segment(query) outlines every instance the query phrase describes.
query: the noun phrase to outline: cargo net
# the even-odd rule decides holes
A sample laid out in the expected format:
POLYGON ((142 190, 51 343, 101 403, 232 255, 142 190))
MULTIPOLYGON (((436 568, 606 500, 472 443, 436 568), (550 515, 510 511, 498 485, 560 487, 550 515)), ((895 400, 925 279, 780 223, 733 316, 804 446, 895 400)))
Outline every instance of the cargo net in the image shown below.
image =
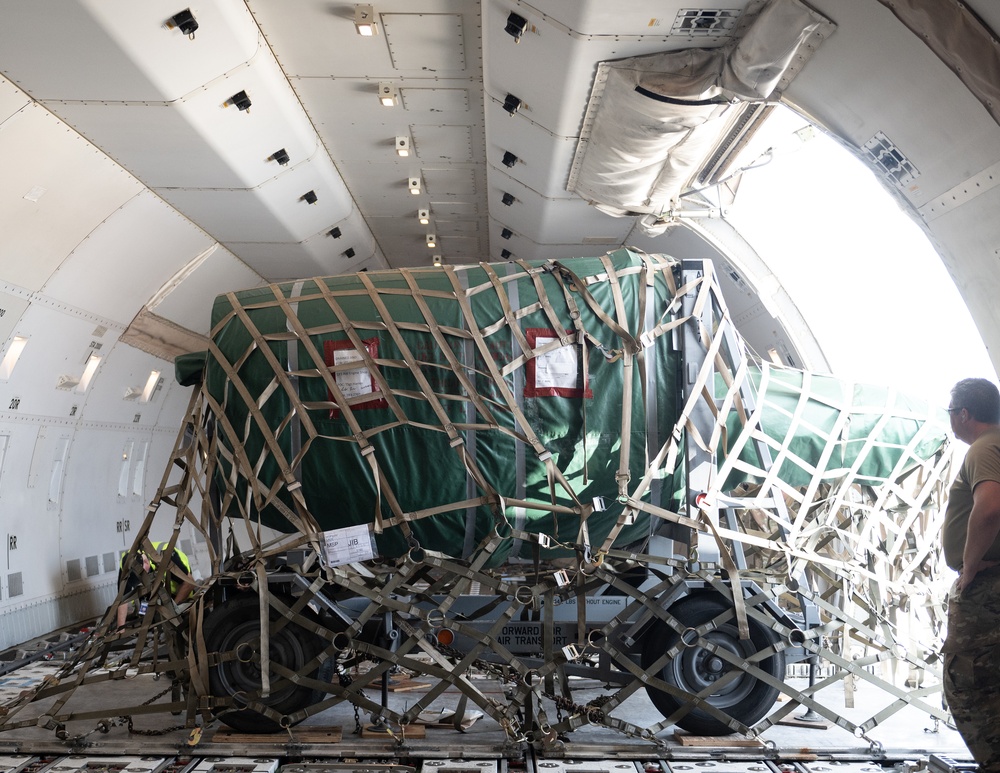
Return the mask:
MULTIPOLYGON (((874 744, 872 729, 907 706, 944 721, 938 651, 944 631, 944 572, 937 541, 951 459, 941 414, 892 392, 758 362, 743 349, 708 263, 691 272, 669 258, 628 253, 592 260, 588 274, 573 262, 532 264, 435 269, 433 288, 425 291, 421 270, 361 274, 341 291, 327 283, 270 287, 250 305, 281 317, 275 333, 264 333, 233 293, 213 334, 238 317, 249 334, 235 357, 212 347, 226 387, 213 391, 210 375, 195 389, 162 483, 122 569, 124 575, 151 559, 137 589, 122 581, 118 597, 87 646, 55 676, 3 708, 3 728, 46 726, 70 742, 125 722, 133 733, 145 715, 175 713, 196 744, 202 729, 217 721, 247 732, 297 732, 295 724, 338 706, 351 706, 359 734, 364 714, 400 743, 429 715, 463 730, 475 716, 502 729, 507 743, 553 744, 594 728, 660 747, 675 724, 694 734, 759 734, 805 710, 874 744), (612 444, 610 505, 577 495, 596 475, 563 463, 535 430, 517 373, 563 346, 576 350, 575 400, 586 406, 589 365, 597 387, 601 369, 615 369, 616 424, 626 439, 643 423, 645 446, 612 444), (438 434, 467 471, 468 498, 411 508, 397 493, 375 440, 388 427, 408 427, 407 401, 423 405, 421 432, 438 434), (377 500, 360 522, 333 530, 299 475, 324 425, 317 417, 345 422, 349 430, 335 440, 355 451, 377 500), (470 448, 472 432, 499 432, 542 470, 541 498, 526 498, 527 484, 499 491, 470 448), (666 430, 648 420, 655 391, 647 369, 657 346, 682 358, 679 397, 666 430), (418 523, 455 511, 490 522, 476 531, 473 549, 419 536, 418 523), (149 680, 151 697, 140 705, 96 705, 86 691, 119 679, 149 680), (392 528, 402 531, 405 546, 396 555, 346 556, 330 548, 343 534, 369 536, 375 551, 392 528), (347 389, 359 361, 377 385, 386 423, 361 422, 358 407, 374 398, 347 389), (192 533, 208 570, 200 581, 172 557, 182 534, 192 533), (335 321, 321 330, 304 328, 299 307, 310 298, 331 308, 335 321), (368 298, 380 322, 354 323, 343 312, 343 303, 368 298), (271 373, 263 387, 243 383, 244 366, 255 356, 266 358, 271 373), (332 362, 317 335, 352 341, 350 362, 332 362), (402 674, 418 685, 403 701, 386 700, 384 686, 402 674), (421 314, 397 324, 385 298, 405 296, 421 314), (560 333, 531 340, 522 332, 532 314, 560 333), (497 360, 488 339, 503 331, 513 342, 509 361, 497 360), (439 322, 429 305, 444 299, 460 311, 447 326, 439 322), (413 332, 441 345, 432 358, 407 346, 413 332), (283 534, 261 525, 270 507, 295 529, 283 534), (862 682, 885 699, 854 706, 854 690, 862 682), (455 376, 453 392, 434 391, 443 362, 455 376), (683 485, 707 460, 710 471, 700 492, 683 485), (471 304, 488 296, 497 314, 484 323, 471 304), (302 379, 322 383, 321 400, 303 401, 302 379), (480 355, 473 365, 457 356, 453 338, 480 355), (300 343, 294 365, 278 353, 290 341, 300 343), (374 328, 387 344, 377 356, 368 343, 374 328), (651 701, 662 720, 637 720, 651 701), (400 388, 387 373, 395 369, 412 380, 400 388), (176 597, 184 582, 196 585, 192 596, 176 597), (462 422, 445 403, 460 401, 462 422), (119 609, 130 612, 119 630, 119 609)), ((441 462, 428 456, 421 465, 424 489, 433 489, 441 462)))

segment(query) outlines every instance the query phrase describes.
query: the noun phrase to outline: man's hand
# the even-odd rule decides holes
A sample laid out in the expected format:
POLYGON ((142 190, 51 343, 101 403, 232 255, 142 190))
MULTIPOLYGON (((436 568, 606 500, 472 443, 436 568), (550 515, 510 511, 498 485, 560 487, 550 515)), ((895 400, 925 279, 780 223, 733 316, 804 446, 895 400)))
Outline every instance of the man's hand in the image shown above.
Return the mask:
POLYGON ((959 571, 956 587, 960 595, 972 585, 977 575, 982 571, 997 566, 999 562, 993 561, 988 561, 982 560, 974 567, 974 571, 968 571, 967 567, 963 566, 959 571))
POLYGON ((978 567, 973 571, 969 572, 965 566, 959 570, 959 575, 956 584, 956 588, 960 596, 972 583, 978 571, 978 567))

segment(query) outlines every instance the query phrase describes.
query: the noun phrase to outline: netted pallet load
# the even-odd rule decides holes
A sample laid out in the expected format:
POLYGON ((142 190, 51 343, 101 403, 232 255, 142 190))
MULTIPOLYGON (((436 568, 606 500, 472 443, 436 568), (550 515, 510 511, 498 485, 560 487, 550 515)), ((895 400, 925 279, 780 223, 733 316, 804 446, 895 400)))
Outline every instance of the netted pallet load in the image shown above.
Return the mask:
POLYGON ((679 413, 678 355, 669 337, 676 310, 676 261, 622 250, 603 257, 556 263, 515 263, 368 273, 282 284, 219 296, 212 311, 212 343, 204 375, 217 420, 224 461, 218 475, 228 496, 223 512, 283 530, 314 534, 357 524, 374 524, 379 555, 393 558, 420 544, 464 558, 489 545, 493 563, 523 551, 523 535, 545 532, 557 553, 559 541, 601 543, 612 533, 617 542, 633 541, 649 532, 646 518, 620 525, 624 503, 646 473, 649 449, 669 439, 679 413))

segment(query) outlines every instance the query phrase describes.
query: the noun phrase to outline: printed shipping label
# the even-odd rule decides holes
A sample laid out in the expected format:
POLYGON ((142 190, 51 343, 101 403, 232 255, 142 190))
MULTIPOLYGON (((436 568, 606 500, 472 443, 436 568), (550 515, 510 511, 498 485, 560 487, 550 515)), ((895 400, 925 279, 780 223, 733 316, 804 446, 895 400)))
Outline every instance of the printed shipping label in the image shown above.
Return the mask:
POLYGON ((373 559, 375 554, 371 533, 367 525, 362 524, 323 532, 324 538, 325 553, 328 566, 335 566, 373 559))
MULTIPOLYGON (((554 388, 559 389, 576 389, 579 370, 578 352, 573 346, 562 346, 537 357, 535 388, 540 389, 554 388)), ((555 341, 555 337, 551 338, 540 336, 536 339, 536 346, 541 347, 555 341)))

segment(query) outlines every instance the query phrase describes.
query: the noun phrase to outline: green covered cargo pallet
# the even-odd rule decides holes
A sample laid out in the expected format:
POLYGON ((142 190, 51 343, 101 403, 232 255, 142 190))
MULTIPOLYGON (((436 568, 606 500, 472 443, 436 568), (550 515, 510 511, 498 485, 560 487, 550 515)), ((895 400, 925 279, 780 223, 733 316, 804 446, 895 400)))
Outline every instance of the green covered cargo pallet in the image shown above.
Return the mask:
MULTIPOLYGON (((716 456, 725 490, 741 481, 768 481, 791 493, 820 479, 856 475, 861 483, 895 479, 942 449, 947 426, 923 405, 913 406, 884 389, 858 387, 789 369, 749 367, 743 352, 714 346, 713 337, 730 324, 709 264, 699 283, 680 288, 680 263, 667 257, 620 250, 603 257, 384 271, 285 283, 218 296, 213 309, 211 345, 203 375, 220 445, 217 481, 226 515, 309 536, 353 525, 372 525, 380 555, 392 558, 420 546, 492 567, 513 556, 550 558, 633 543, 650 535, 650 517, 697 527, 699 512, 686 512, 683 476, 691 407, 713 390, 713 409, 723 406, 716 432, 695 438, 707 456, 716 456), (677 330, 683 325, 698 325, 710 365, 684 393, 677 330), (683 317, 681 298, 693 296, 702 316, 683 317), (746 412, 739 391, 754 396, 756 411, 746 412)), ((181 361, 177 368, 189 380, 198 363, 181 361)))
MULTIPOLYGON (((586 514, 591 541, 604 540, 620 516, 619 491, 645 474, 647 445, 666 440, 678 416, 677 354, 670 349, 670 335, 659 335, 644 349, 637 339, 649 318, 661 323, 675 294, 674 261, 622 251, 603 258, 570 260, 560 264, 522 263, 376 272, 282 284, 218 296, 212 312, 212 343, 205 376, 207 390, 231 430, 219 434, 230 452, 241 447, 265 492, 278 487, 277 498, 294 511, 294 501, 280 484, 290 477, 301 481, 303 501, 321 531, 377 522, 379 553, 398 556, 415 543, 466 558, 496 529, 510 536, 503 517, 518 531, 545 532, 558 540, 577 542, 581 513, 586 514), (591 513, 595 496, 604 498, 606 510, 591 513)), ((296 529, 275 504, 247 503, 245 476, 229 515, 243 508, 266 525, 285 531, 296 529)), ((641 519, 619 533, 619 542, 644 537, 650 527, 641 519)), ((496 549, 492 562, 505 559, 517 542, 513 537, 496 549)))

